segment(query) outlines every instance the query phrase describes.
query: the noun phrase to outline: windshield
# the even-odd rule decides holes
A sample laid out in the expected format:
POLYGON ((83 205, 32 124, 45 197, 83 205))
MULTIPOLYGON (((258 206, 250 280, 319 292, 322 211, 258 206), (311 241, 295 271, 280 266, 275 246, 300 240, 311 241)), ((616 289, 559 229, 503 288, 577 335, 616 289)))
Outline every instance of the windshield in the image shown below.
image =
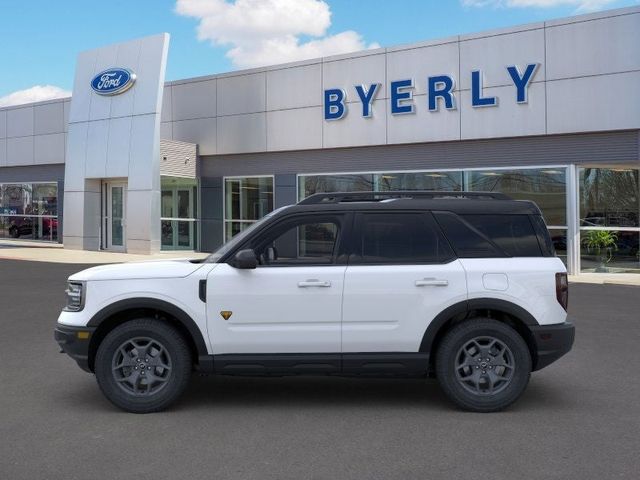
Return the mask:
POLYGON ((207 257, 204 261, 207 263, 217 263, 219 259, 226 255, 229 252, 234 249, 244 241, 253 231, 259 227, 270 218, 289 207, 290 206, 284 206, 272 211, 261 219, 252 224, 247 228, 239 233, 230 240, 224 244, 216 251, 207 257))

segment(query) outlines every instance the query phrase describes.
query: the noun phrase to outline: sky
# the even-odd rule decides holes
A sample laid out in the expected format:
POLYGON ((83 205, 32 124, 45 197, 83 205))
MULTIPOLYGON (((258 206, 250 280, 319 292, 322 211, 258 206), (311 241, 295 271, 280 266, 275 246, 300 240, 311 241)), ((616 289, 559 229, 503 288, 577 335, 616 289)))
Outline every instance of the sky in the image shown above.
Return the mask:
POLYGON ((77 54, 85 50, 161 32, 169 32, 171 37, 166 80, 174 80, 371 48, 391 46, 603 10, 640 4, 640 0, 98 0, 0 0, 0 57, 4 65, 0 72, 0 106, 25 103, 70 95, 77 54))

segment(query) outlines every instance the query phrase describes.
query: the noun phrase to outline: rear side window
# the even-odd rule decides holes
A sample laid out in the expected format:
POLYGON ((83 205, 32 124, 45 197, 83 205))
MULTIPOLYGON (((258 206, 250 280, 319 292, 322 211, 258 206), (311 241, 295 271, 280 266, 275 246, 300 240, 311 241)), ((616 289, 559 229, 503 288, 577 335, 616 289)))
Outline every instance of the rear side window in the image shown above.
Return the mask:
POLYGON ((498 247, 485 235, 470 224, 454 213, 448 212, 434 212, 435 217, 455 251, 458 257, 463 258, 505 257, 507 254, 498 247))
POLYGON ((444 263, 454 258, 454 253, 442 235, 429 214, 421 213, 368 213, 359 215, 358 220, 357 236, 358 242, 354 250, 355 255, 350 263, 381 264, 444 263))
POLYGON ((474 214, 472 215, 463 215, 462 217, 504 251, 507 255, 515 257, 532 257, 541 256, 542 254, 536 233, 530 220, 529 215, 500 215, 474 214))

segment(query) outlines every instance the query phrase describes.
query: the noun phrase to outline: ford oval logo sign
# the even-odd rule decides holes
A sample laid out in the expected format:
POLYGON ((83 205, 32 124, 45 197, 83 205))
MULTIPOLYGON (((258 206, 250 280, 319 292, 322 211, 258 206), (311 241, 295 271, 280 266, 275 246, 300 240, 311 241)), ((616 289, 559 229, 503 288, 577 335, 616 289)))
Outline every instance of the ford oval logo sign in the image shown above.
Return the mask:
POLYGON ((101 95, 116 95, 124 92, 133 86, 137 77, 131 70, 124 68, 110 68, 99 73, 92 79, 91 84, 92 89, 97 93, 101 95))

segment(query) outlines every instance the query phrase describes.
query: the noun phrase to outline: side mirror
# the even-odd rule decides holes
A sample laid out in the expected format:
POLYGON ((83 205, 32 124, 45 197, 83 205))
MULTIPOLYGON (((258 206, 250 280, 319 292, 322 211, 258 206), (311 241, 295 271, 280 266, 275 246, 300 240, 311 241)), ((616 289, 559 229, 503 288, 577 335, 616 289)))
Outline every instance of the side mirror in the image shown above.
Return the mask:
POLYGON ((236 253, 232 266, 239 269, 255 269, 258 263, 256 257, 255 253, 253 249, 244 249, 246 250, 241 250, 236 253))

